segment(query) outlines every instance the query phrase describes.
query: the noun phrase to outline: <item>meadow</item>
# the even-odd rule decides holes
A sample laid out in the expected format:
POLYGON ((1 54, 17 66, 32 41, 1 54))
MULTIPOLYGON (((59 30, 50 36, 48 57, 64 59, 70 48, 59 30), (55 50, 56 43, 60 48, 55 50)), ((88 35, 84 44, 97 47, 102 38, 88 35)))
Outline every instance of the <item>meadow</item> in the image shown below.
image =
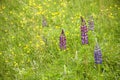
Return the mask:
POLYGON ((120 0, 0 0, 0 80, 120 80, 120 24, 120 0), (84 18, 88 27, 88 21, 90 16, 93 16, 94 20, 94 33, 91 31, 88 32, 88 38, 89 44, 82 45, 81 40, 81 32, 80 30, 81 22, 80 15, 84 18), (97 38, 98 42, 102 52, 102 64, 96 65, 94 59, 94 51, 96 43, 94 38, 97 38), (64 30, 66 38, 66 49, 61 51, 59 44, 59 40, 62 29, 64 30), (47 25, 43 28, 42 21, 43 15, 46 19, 47 25))

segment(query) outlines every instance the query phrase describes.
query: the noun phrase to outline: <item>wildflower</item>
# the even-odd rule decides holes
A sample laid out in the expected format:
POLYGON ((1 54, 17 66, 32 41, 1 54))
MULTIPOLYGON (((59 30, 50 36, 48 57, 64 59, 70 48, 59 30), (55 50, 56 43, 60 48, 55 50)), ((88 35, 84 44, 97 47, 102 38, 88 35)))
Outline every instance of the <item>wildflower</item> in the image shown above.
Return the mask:
POLYGON ((56 4, 56 2, 53 3, 56 4))
POLYGON ((81 34, 82 44, 88 44, 88 37, 87 32, 88 32, 86 24, 84 19, 81 17, 82 24, 81 29, 81 34))
POLYGON ((94 31, 94 25, 93 16, 90 16, 90 18, 88 22, 88 24, 89 30, 94 31))
POLYGON ((5 30, 6 34, 8 31, 9 30, 5 30))
POLYGON ((27 62, 30 62, 30 59, 28 57, 27 62))
POLYGON ((25 44, 24 49, 28 49, 28 47, 30 46, 26 45, 25 44))
POLYGON ((42 16, 42 26, 45 27, 47 26, 47 21, 45 17, 46 16, 42 16))
POLYGON ((96 44, 94 52, 94 57, 96 65, 97 64, 101 64, 102 62, 102 56, 101 49, 100 49, 98 44, 96 44))
POLYGON ((66 39, 63 28, 60 36, 60 49, 64 50, 65 48, 66 50, 66 39))
POLYGON ((18 65, 18 63, 16 62, 14 62, 14 66, 17 67, 18 65))
POLYGON ((1 55, 2 55, 1 51, 0 54, 1 55))
POLYGON ((12 50, 12 54, 14 55, 15 54, 12 50))
POLYGON ((13 39, 16 37, 12 36, 12 40, 13 39))
POLYGON ((40 40, 41 45, 45 45, 45 42, 42 40, 40 40))
POLYGON ((21 61, 22 65, 24 62, 25 61, 21 61))
POLYGON ((3 11, 6 7, 4 6, 2 6, 3 11))
POLYGON ((56 26, 56 29, 61 28, 58 26, 56 26))
POLYGON ((33 41, 29 41, 30 45, 32 42, 33 41))
POLYGON ((103 10, 99 10, 102 12, 103 12, 103 10))
POLYGON ((30 53, 30 50, 28 50, 27 53, 30 53))
POLYGON ((106 9, 107 12, 109 9, 106 9))
POLYGON ((110 9, 112 9, 112 6, 110 6, 110 9))
POLYGON ((6 60, 4 61, 7 63, 10 61, 6 60))
POLYGON ((116 7, 117 7, 117 5, 113 5, 116 7))

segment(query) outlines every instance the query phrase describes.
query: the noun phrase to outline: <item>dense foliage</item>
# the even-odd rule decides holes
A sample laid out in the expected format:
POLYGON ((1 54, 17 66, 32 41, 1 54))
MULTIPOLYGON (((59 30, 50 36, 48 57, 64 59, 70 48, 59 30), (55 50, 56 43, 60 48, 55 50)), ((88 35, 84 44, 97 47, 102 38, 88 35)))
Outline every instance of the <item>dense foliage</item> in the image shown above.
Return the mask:
POLYGON ((120 22, 120 1, 118 0, 61 0, 0 0, 0 80, 119 80, 120 78, 120 22), (88 39, 89 43, 84 46, 81 42, 81 32, 80 28, 81 24, 80 15, 86 20, 86 24, 88 27, 88 22, 91 15, 93 16, 94 22, 94 33, 91 31, 88 32, 88 39), (99 65, 95 64, 94 57, 94 50, 96 45, 95 38, 97 38, 102 54, 102 64, 99 65), (66 37, 66 49, 61 51, 59 44, 59 40, 62 28, 66 37))

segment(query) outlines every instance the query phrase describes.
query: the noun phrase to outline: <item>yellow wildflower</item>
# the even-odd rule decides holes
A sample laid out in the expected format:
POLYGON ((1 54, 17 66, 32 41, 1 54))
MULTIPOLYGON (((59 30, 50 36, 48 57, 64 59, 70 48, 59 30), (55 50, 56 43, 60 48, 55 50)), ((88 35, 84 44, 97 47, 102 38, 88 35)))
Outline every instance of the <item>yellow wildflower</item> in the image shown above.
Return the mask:
POLYGON ((117 5, 113 5, 116 7, 117 7, 117 5))
POLYGON ((8 63, 8 60, 5 60, 6 63, 8 63))
POLYGON ((12 14, 14 12, 11 11, 8 13, 12 14))
POLYGON ((114 14, 110 13, 111 16, 114 14))
POLYGON ((27 59, 27 62, 30 62, 30 59, 27 59))
POLYGON ((32 42, 33 41, 29 41, 30 45, 32 42))
POLYGON ((13 22, 10 23, 13 24, 13 22))
POLYGON ((109 9, 106 9, 107 12, 109 9))
POLYGON ((68 50, 69 50, 69 48, 65 49, 68 50))
POLYGON ((103 10, 99 10, 102 12, 103 12, 103 10))
POLYGON ((1 55, 2 55, 1 51, 0 54, 1 55))
POLYGON ((38 44, 36 44, 37 49, 40 45, 38 44))
POLYGON ((8 32, 8 30, 5 30, 5 32, 8 32))
POLYGON ((93 17, 96 18, 97 17, 96 14, 92 13, 93 17))
POLYGON ((30 53, 30 50, 28 50, 27 53, 30 53))
POLYGON ((13 39, 16 37, 12 36, 12 40, 13 39))
POLYGON ((61 28, 58 26, 56 26, 56 29, 61 28))
POLYGON ((14 55, 14 52, 12 50, 12 55, 14 55))
POLYGON ((24 56, 23 52, 21 55, 24 56))
POLYGON ((40 11, 35 14, 37 15, 42 14, 42 12, 40 11))
POLYGON ((69 32, 66 32, 66 35, 69 35, 69 32))
POLYGON ((0 11, 1 15, 3 12, 4 11, 0 11))
POLYGON ((5 6, 2 6, 2 9, 5 9, 5 6))
POLYGON ((27 45, 23 48, 26 49, 28 48, 28 45, 27 45))
POLYGON ((76 29, 75 27, 75 31, 78 31, 77 27, 76 29))
POLYGON ((40 40, 41 45, 44 45, 45 44, 43 40, 40 40))
POLYGON ((19 65, 18 64, 17 62, 14 62, 14 65, 15 67, 19 65))
POLYGON ((112 9, 112 6, 110 6, 110 9, 112 9))
POLYGON ((66 7, 67 6, 65 2, 61 3, 61 6, 66 7))
POLYGON ((56 2, 53 3, 56 4, 56 2))
POLYGON ((21 61, 21 63, 24 63, 24 61, 21 61))
POLYGON ((38 35, 35 37, 40 38, 40 36, 38 35))

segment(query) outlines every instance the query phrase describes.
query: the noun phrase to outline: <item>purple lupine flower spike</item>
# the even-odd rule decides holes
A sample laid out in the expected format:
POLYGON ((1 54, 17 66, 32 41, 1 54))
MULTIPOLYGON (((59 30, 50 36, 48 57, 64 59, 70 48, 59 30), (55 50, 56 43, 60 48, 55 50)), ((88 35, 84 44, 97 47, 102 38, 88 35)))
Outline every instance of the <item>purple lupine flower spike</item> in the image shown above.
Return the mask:
POLYGON ((95 63, 97 64, 101 64, 102 62, 102 55, 101 50, 98 44, 98 42, 95 47, 94 54, 95 63))
POLYGON ((88 37, 87 32, 88 32, 85 20, 81 17, 82 24, 81 25, 81 36, 82 44, 88 44, 88 37))
POLYGON ((42 16, 42 27, 46 27, 47 25, 47 21, 45 17, 46 16, 42 16))
POLYGON ((63 28, 60 36, 60 49, 62 50, 66 49, 66 39, 65 34, 63 28))
POLYGON ((94 23, 93 16, 90 16, 90 18, 88 22, 88 24, 89 30, 94 31, 94 23))

